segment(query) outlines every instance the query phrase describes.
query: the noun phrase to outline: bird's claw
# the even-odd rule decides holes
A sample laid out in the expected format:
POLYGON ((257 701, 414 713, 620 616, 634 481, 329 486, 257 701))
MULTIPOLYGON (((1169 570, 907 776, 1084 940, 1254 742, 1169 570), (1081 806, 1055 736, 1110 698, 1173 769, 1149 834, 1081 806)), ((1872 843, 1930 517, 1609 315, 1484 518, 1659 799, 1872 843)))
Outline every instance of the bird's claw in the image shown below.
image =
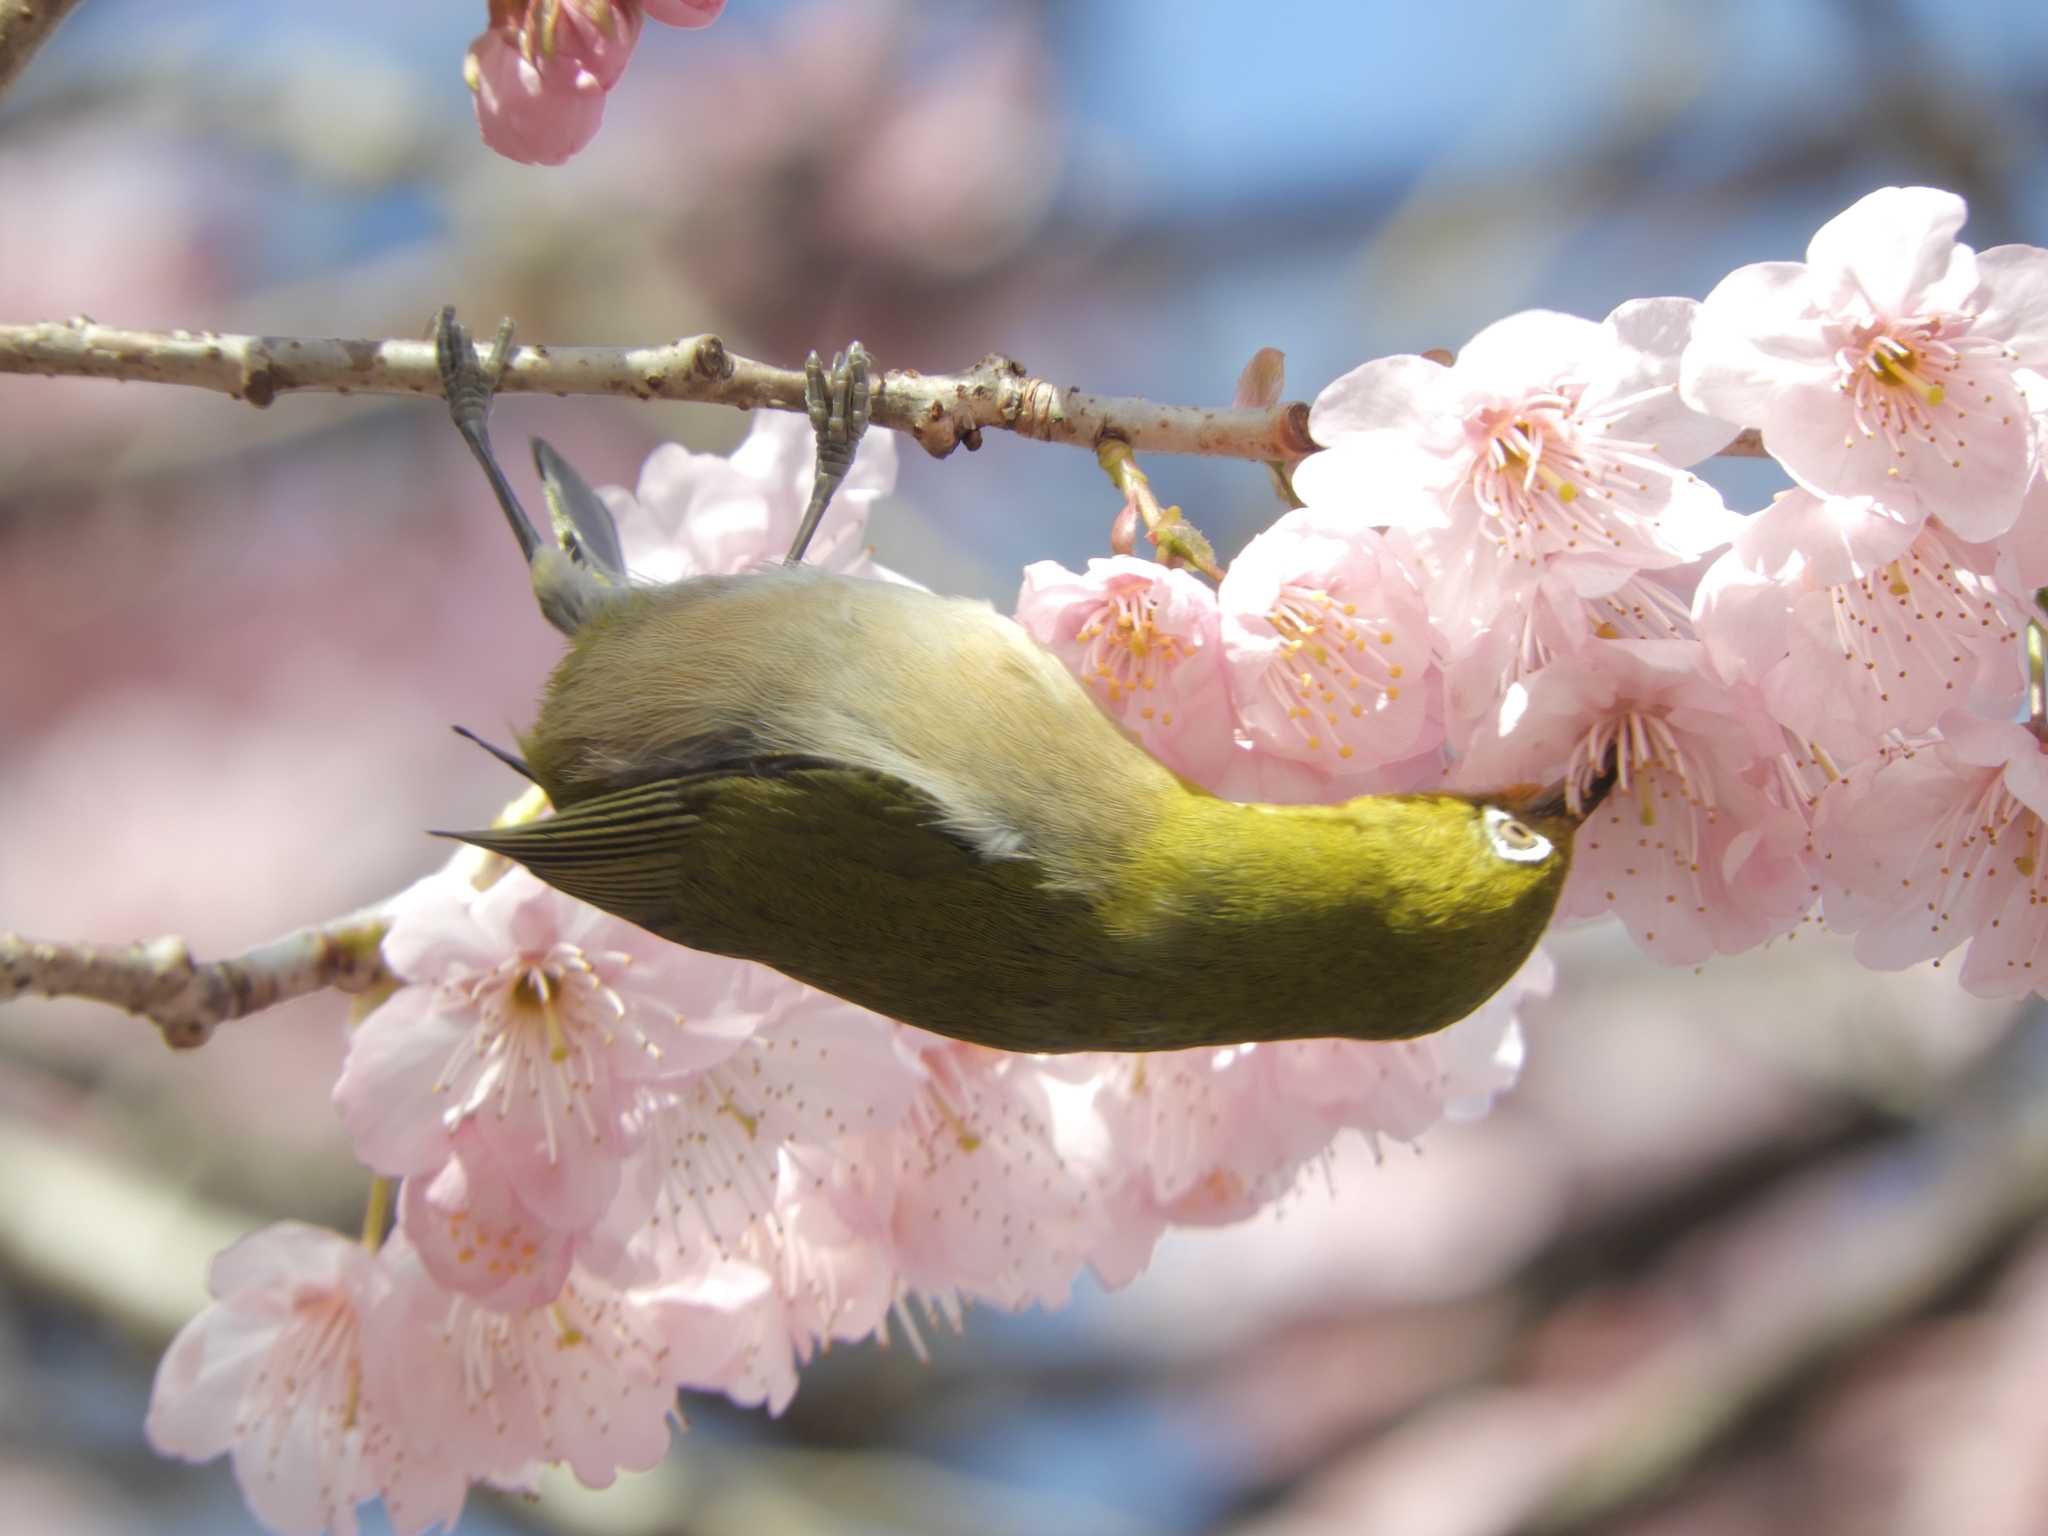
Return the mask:
POLYGON ((818 445, 812 497, 785 561, 799 564, 831 499, 850 470, 861 438, 869 423, 871 403, 870 356, 857 340, 845 352, 836 354, 829 373, 815 349, 805 362, 805 402, 818 445))
POLYGON ((472 440, 483 432, 492 399, 503 380, 511 356, 514 322, 509 316, 502 322, 493 345, 492 361, 487 369, 479 358, 466 327, 457 320, 452 306, 444 306, 435 317, 434 330, 437 366, 452 420, 465 439, 472 440))
POLYGON ((870 369, 872 360, 858 340, 845 352, 835 354, 829 375, 815 349, 808 356, 805 364, 807 409, 817 438, 821 466, 828 456, 843 458, 847 467, 868 424, 871 400, 870 369))
POLYGON ((456 319, 453 306, 443 306, 433 325, 437 365, 451 420, 483 470, 530 567, 543 544, 499 465, 490 442, 487 421, 492 397, 502 381, 511 353, 513 322, 509 317, 502 322, 496 340, 492 362, 488 368, 480 361, 466 328, 456 319))

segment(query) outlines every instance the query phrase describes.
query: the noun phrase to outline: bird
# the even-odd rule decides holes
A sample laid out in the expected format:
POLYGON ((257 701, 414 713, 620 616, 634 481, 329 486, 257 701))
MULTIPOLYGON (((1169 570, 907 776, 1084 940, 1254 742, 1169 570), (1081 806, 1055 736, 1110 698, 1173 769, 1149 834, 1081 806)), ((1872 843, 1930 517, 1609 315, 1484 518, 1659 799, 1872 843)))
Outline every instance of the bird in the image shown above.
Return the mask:
POLYGON ((1374 794, 1331 804, 1250 804, 1217 797, 1165 767, 1109 717, 1060 661, 987 603, 802 565, 800 556, 868 417, 867 359, 857 344, 828 370, 811 354, 806 399, 821 442, 819 488, 787 562, 652 586, 628 578, 608 510, 558 454, 535 442, 555 539, 540 537, 492 455, 485 420, 494 383, 450 310, 442 312, 436 344, 453 419, 482 465, 527 560, 540 608, 571 640, 515 753, 491 749, 546 792, 553 814, 521 825, 444 833, 511 859, 554 888, 691 949, 750 960, 902 1023, 995 1049, 1033 1053, 1173 1050, 1303 1038, 1406 1039, 1433 1033, 1476 1010, 1519 970, 1548 924, 1569 869, 1574 832, 1613 783, 1612 767, 1572 796, 1564 783, 1481 793, 1374 794))

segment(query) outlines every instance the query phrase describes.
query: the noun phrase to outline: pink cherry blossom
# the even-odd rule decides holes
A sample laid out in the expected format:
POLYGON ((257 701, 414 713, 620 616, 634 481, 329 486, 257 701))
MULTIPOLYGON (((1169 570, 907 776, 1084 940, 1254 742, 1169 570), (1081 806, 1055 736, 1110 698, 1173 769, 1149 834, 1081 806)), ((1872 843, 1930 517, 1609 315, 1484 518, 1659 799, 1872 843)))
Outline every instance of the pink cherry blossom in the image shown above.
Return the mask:
POLYGON ((1566 664, 1585 646, 1609 640, 1689 641, 1697 638, 1685 590, 1692 566, 1630 573, 1616 581, 1614 571, 1587 566, 1558 565, 1498 609, 1490 626, 1473 638, 1444 671, 1446 733, 1454 754, 1462 755, 1475 738, 1490 729, 1511 686, 1555 663, 1566 664))
MULTIPOLYGON (((1402 793, 1436 785, 1443 773, 1443 754, 1434 748, 1407 759, 1368 771, 1337 787, 1326 773, 1299 759, 1276 756, 1247 740, 1240 740, 1220 770, 1201 779, 1204 788, 1218 797, 1237 801, 1276 804, 1326 804, 1353 794, 1402 793)), ((1439 735, 1441 719, 1433 710, 1425 736, 1439 735)))
POLYGON ((1820 798, 1814 830, 1824 881, 1823 909, 1829 926, 1855 934, 1858 960, 1877 969, 1896 969, 1945 954, 1968 941, 1960 983, 1978 997, 2011 997, 2041 989, 2048 971, 2048 748, 2026 726, 1954 712, 1942 719, 1940 741, 1896 750, 1830 785, 1820 798))
POLYGON ((889 1251, 903 1288, 944 1304, 953 1291, 1007 1308, 1064 1304, 1078 1273, 1111 1219, 1102 1168, 1090 1153, 1101 1151, 1086 1104, 1093 1068, 1085 1061, 1003 1053, 907 1029, 904 1038, 918 1054, 927 1082, 900 1126, 885 1135, 861 1137, 843 1147, 833 1174, 836 1206, 850 1229, 889 1251))
MULTIPOLYGON (((145 1430, 159 1454, 201 1461, 230 1452, 238 1484, 253 1513, 271 1531, 303 1536, 326 1530, 353 1536, 356 1504, 379 1494, 397 1444, 384 1402, 364 1388, 363 1324, 388 1283, 373 1254, 337 1234, 290 1221, 256 1231, 216 1257, 208 1281, 214 1301, 177 1334, 159 1366, 145 1430)), ((393 1522, 410 1533, 440 1517, 432 1512, 416 1523, 393 1522)))
POLYGON ((423 1174, 404 1179, 399 1204, 399 1225, 422 1262, 440 1285, 496 1311, 516 1311, 548 1304, 558 1294, 577 1255, 577 1232, 558 1230, 535 1218, 519 1200, 516 1190, 487 1158, 478 1160, 479 1174, 457 1153, 431 1176, 423 1174))
POLYGON ((871 1336, 883 1325, 898 1293, 888 1245, 850 1228, 833 1196, 831 1160, 814 1150, 792 1149, 783 1156, 774 1213, 749 1227, 724 1255, 678 1253, 664 1268, 666 1282, 654 1293, 669 1310, 670 1326, 699 1333, 707 1321, 728 1346, 720 1358, 699 1357, 676 1373, 681 1386, 724 1393, 736 1403, 782 1413, 795 1394, 800 1369, 822 1348, 871 1336))
POLYGON ((546 1225, 566 1231, 589 1227, 602 1217, 619 1187, 619 1165, 635 1141, 636 1110, 651 1083, 707 1067, 736 1050, 759 1019, 733 1000, 740 964, 671 948, 514 870, 482 893, 449 873, 422 880, 393 905, 385 959, 408 982, 356 1030, 334 1097, 362 1160, 386 1175, 417 1175, 442 1167, 463 1135, 462 1153, 474 1175, 485 1161, 517 1188, 519 1202, 546 1225))
POLYGON ((516 34, 504 28, 492 28, 475 40, 464 60, 464 79, 473 94, 475 113, 485 145, 507 158, 525 164, 553 165, 565 162, 593 139, 602 121, 605 93, 593 77, 563 78, 544 76, 521 52, 516 34))
POLYGON ((1096 1107, 1109 1137, 1111 1206, 1115 1216, 1087 1257, 1099 1280, 1113 1287, 1128 1283, 1149 1264, 1154 1243, 1168 1225, 1220 1225, 1245 1220, 1289 1189, 1303 1165, 1325 1152, 1338 1127, 1275 1092, 1285 1072, 1277 1045, 1259 1044, 1206 1050, 1103 1057, 1096 1107))
POLYGON ((2031 417, 2036 468, 2023 496, 2019 516, 2010 530, 1998 538, 1990 554, 1995 577, 2002 589, 2031 601, 2031 594, 2048 583, 2048 378, 2030 369, 2018 369, 2014 375, 2031 417))
POLYGON ((1995 566, 1997 583, 2019 601, 2031 601, 2031 594, 2048 583, 2048 464, 2031 482, 2021 502, 2021 515, 2013 528, 1999 540, 1994 552, 1999 564, 1995 566))
POLYGON ((509 158, 530 164, 560 164, 590 142, 601 123, 605 93, 619 80, 642 30, 639 7, 629 0, 531 0, 474 41, 464 62, 464 76, 475 97, 476 114, 486 145, 509 158))
POLYGON ((1734 429, 1683 407, 1674 388, 1693 309, 1688 299, 1656 299, 1625 304, 1600 324, 1567 315, 1532 310, 1495 323, 1476 335, 1449 369, 1416 355, 1370 361, 1325 389, 1312 408, 1311 430, 1328 447, 1296 467, 1294 485, 1303 502, 1339 527, 1392 526, 1415 532, 1430 576, 1425 588, 1431 611, 1456 651, 1491 624, 1498 609, 1555 564, 1594 568, 1583 580, 1617 582, 1630 571, 1682 564, 1726 541, 1734 526, 1717 493, 1680 467, 1722 446, 1734 429))
POLYGON ((621 1469, 644 1470, 661 1461, 669 1446, 677 1376, 720 1356, 728 1346, 712 1320, 700 1311, 694 1328, 682 1327, 659 1296, 620 1290, 581 1271, 572 1272, 549 1305, 509 1312, 487 1310, 470 1297, 445 1292, 400 1235, 383 1252, 390 1288, 372 1315, 370 1380, 390 1383, 397 1428, 413 1450, 412 1460, 466 1480, 527 1487, 540 1463, 564 1463, 586 1487, 606 1488, 621 1469))
POLYGON ((1733 549, 1709 573, 1698 594, 1700 633, 1726 675, 1757 681, 1772 715, 1804 740, 1822 745, 1841 765, 1862 761, 1891 732, 1923 733, 1946 711, 1965 704, 1991 715, 2008 714, 2018 704, 2023 685, 2013 605, 1994 580, 1970 568, 1971 554, 1938 525, 1867 498, 1824 498, 1796 489, 1749 519, 1733 549))
POLYGON ((1935 189, 1891 187, 1869 194, 1820 228, 1809 245, 1806 263, 1772 262, 1743 267, 1721 281, 1702 304, 1681 370, 1684 397, 1698 408, 1762 430, 1765 446, 1803 484, 1821 494, 1871 497, 1940 517, 1954 533, 1973 541, 1985 541, 2011 527, 2033 468, 2033 442, 2013 369, 2048 362, 2048 251, 2009 245, 1978 254, 1955 239, 1967 211, 1961 198, 1935 189))
POLYGON ((648 19, 674 27, 692 29, 708 26, 722 14, 727 0, 639 0, 648 19))
POLYGON ((666 1081, 649 1092, 637 1114, 643 1142, 626 1167, 627 1193, 605 1225, 623 1239, 653 1221, 676 1249, 727 1255, 747 1233, 776 1222, 785 1148, 830 1148, 847 1136, 885 1132, 904 1119, 922 1081, 913 1055, 898 1045, 899 1025, 759 967, 748 967, 736 996, 762 1021, 730 1055, 689 1075, 666 1081))
POLYGON ((1763 792, 1784 741, 1750 689, 1729 686, 1712 675, 1699 642, 1604 640, 1510 688, 1492 730, 1475 741, 1457 776, 1469 788, 1570 779, 1575 792, 1611 761, 1619 771, 1616 786, 1576 835, 1573 864, 1557 909, 1560 918, 1616 914, 1645 952, 1667 963, 1695 963, 1717 953, 1737 953, 1798 924, 1813 900, 1803 817, 1763 792))
POLYGON ((707 27, 723 10, 725 0, 492 0, 493 26, 473 43, 463 65, 465 78, 476 98, 477 117, 486 145, 511 159, 532 164, 560 164, 593 139, 602 119, 606 94, 619 82, 639 39, 644 18, 680 28, 707 27))
POLYGON ((1529 997, 1547 995, 1555 978, 1552 962, 1540 949, 1491 1001, 1448 1029, 1410 1041, 1315 1040, 1274 1042, 1223 1049, 1094 1058, 1102 1075, 1094 1104, 1112 1140, 1111 1166, 1121 1171, 1120 1218, 1091 1259, 1105 1283, 1122 1284, 1142 1268, 1151 1243, 1134 1244, 1133 1233, 1155 1233, 1162 1222, 1210 1225, 1246 1219, 1292 1187, 1303 1166, 1323 1154, 1341 1129, 1411 1142, 1448 1116, 1474 1117, 1517 1079, 1524 1053, 1517 1011, 1529 997))
POLYGON ((528 0, 522 31, 522 47, 544 74, 591 75, 606 92, 618 83, 631 57, 642 30, 641 0, 528 0))
POLYGON ((1093 692, 1101 706, 1164 763, 1200 783, 1211 784, 1229 764, 1235 747, 1215 592, 1194 575, 1133 556, 1092 559, 1083 575, 1046 560, 1026 567, 1015 616, 1033 639, 1059 657, 1093 692))
MULTIPOLYGON (((645 461, 634 492, 608 486, 599 492, 614 514, 629 569, 638 578, 661 584, 700 574, 730 574, 784 559, 812 493, 816 443, 807 419, 792 413, 765 410, 755 413, 747 438, 728 456, 692 452, 673 442, 656 448, 645 461)), ((848 574, 873 574, 864 540, 867 509, 895 486, 897 464, 895 434, 877 427, 863 437, 850 473, 839 489, 806 554, 805 563, 848 574)))
POLYGON ((1415 578, 1391 546, 1368 528, 1339 533, 1325 518, 1305 509, 1289 513, 1248 544, 1232 562, 1220 587, 1221 635, 1237 720, 1254 745, 1266 752, 1305 761, 1339 780, 1433 751, 1441 739, 1440 679, 1435 664, 1436 637, 1415 578))

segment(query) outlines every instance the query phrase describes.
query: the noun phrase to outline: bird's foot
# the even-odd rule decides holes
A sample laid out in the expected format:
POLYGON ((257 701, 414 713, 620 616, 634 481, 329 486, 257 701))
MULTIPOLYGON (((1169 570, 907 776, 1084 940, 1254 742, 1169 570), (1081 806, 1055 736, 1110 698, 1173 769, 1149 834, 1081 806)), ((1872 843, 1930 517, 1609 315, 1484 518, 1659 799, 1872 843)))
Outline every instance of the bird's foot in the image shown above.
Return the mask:
POLYGON ((485 436, 490 403, 502 381, 511 356, 514 322, 509 316, 501 323, 493 348, 491 365, 487 368, 478 357, 467 329, 456 318, 453 306, 443 306, 433 324, 438 369, 452 420, 467 442, 485 436))
POLYGON ((829 373, 816 350, 810 353, 805 364, 805 399, 817 442, 816 465, 811 498, 785 562, 800 563, 834 494, 850 470, 860 441, 869 423, 871 396, 870 371, 873 361, 857 340, 843 353, 836 354, 829 373))
POLYGON ((491 400, 501 382, 511 354, 513 323, 509 317, 502 322, 496 339, 492 362, 488 368, 480 361, 466 328, 456 319, 453 306, 444 306, 435 318, 434 331, 437 364, 451 419, 483 470, 529 565, 542 545, 538 535, 501 468, 490 443, 487 423, 491 400))

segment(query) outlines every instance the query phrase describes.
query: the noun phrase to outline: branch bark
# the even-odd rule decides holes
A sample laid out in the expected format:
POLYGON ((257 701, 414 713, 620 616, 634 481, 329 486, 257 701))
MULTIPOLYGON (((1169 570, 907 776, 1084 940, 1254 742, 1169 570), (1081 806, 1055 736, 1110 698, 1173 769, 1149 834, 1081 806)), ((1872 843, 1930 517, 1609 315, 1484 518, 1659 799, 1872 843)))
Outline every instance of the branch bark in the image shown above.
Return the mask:
POLYGON ((356 994, 393 979, 383 965, 379 947, 387 924, 380 908, 369 908, 325 924, 304 928, 233 958, 195 963, 184 940, 170 936, 123 947, 36 941, 0 932, 0 1003, 27 993, 85 998, 108 1003, 150 1020, 174 1050, 202 1046, 218 1025, 326 987, 356 994))
POLYGON ((0 0, 0 92, 4 92, 79 0, 0 0))
MULTIPOLYGON (((1308 405, 1297 400, 1260 408, 1203 407, 1095 394, 1032 377, 1017 361, 992 353, 963 372, 933 374, 890 369, 873 389, 871 420, 912 437, 935 457, 980 446, 983 431, 997 430, 1096 451, 1105 440, 1121 440, 1137 450, 1292 463, 1321 447, 1308 433, 1308 405)), ((440 396, 432 342, 142 331, 103 326, 83 316, 67 321, 0 326, 0 372, 176 384, 215 390, 261 408, 293 390, 440 396)), ((627 348, 516 345, 499 390, 567 395, 601 394, 804 412, 804 372, 739 356, 710 334, 659 345, 627 348)), ((1723 451, 1727 456, 1764 457, 1758 434, 1748 430, 1723 451)))
MULTIPOLYGON (((871 420, 911 436, 936 457, 979 444, 986 429, 1093 449, 1105 438, 1120 438, 1141 450, 1292 462, 1318 449, 1308 432, 1308 406, 1298 401, 1263 409, 1187 406, 1092 394, 1032 377, 1015 361, 993 353, 963 372, 934 374, 891 369, 873 389, 871 420)), ((82 316, 69 321, 0 326, 0 372, 180 384, 219 391, 261 408, 288 391, 441 395, 432 342, 139 331, 102 326, 82 316)), ((716 336, 699 335, 656 346, 623 348, 516 345, 499 390, 557 394, 603 394, 804 412, 804 373, 732 354, 716 336)))

